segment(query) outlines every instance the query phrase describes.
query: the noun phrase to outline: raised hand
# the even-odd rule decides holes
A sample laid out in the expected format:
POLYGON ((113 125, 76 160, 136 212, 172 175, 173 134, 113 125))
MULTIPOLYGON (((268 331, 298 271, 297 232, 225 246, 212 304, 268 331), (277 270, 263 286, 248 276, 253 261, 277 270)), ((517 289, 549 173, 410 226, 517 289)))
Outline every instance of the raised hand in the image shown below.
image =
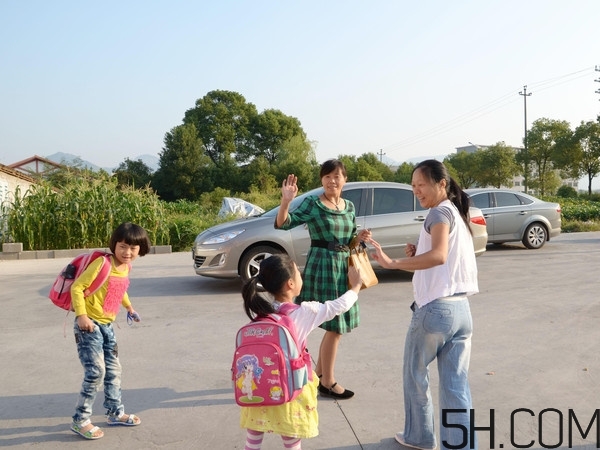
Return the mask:
POLYGON ((294 174, 289 174, 282 184, 282 203, 284 202, 288 203, 292 201, 298 193, 297 178, 294 174))

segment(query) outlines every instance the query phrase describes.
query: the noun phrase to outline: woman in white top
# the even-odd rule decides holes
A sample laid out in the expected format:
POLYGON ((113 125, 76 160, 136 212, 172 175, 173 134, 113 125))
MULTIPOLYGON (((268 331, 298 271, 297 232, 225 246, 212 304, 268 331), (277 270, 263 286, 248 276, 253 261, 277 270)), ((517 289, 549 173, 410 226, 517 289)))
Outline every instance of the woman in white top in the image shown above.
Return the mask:
POLYGON ((403 445, 420 449, 433 449, 437 448, 434 426, 434 413, 429 384, 429 364, 437 358, 439 377, 440 414, 447 414, 445 422, 454 426, 440 428, 441 448, 477 448, 476 443, 469 440, 469 416, 472 404, 468 378, 468 372, 471 348, 472 322, 468 296, 478 292, 477 269, 468 215, 469 198, 449 175, 445 166, 437 160, 427 160, 418 164, 412 172, 412 189, 422 207, 430 209, 420 233, 417 246, 408 243, 405 258, 393 260, 386 255, 376 241, 370 240, 375 249, 374 258, 384 268, 414 271, 413 281, 414 301, 411 307, 413 315, 405 342, 403 380, 405 411, 404 431, 396 434, 396 440, 403 445), (448 412, 448 410, 460 410, 465 412, 448 412), (466 433, 458 425, 465 427, 466 433))

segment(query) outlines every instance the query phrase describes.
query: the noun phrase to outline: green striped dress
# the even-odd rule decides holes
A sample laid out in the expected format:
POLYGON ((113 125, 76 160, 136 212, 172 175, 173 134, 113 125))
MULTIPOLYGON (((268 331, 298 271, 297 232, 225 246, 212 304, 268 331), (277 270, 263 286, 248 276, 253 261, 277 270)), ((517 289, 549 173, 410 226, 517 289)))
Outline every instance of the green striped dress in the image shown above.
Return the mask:
MULTIPOLYGON (((349 251, 338 252, 318 247, 311 247, 308 252, 306 264, 303 275, 303 287, 301 293, 296 299, 296 304, 305 301, 318 301, 322 303, 328 300, 333 300, 344 294, 348 289, 348 281, 347 276, 349 251)), ((346 208, 339 211, 330 209, 323 204, 317 196, 313 196, 305 198, 296 210, 289 213, 287 219, 280 229, 290 229, 306 223, 312 240, 321 240, 338 244, 347 245, 356 235, 355 209, 352 202, 345 200, 346 208)), ((359 325, 359 306, 357 301, 349 311, 323 323, 320 327, 328 331, 336 332, 341 334, 349 332, 359 325)))

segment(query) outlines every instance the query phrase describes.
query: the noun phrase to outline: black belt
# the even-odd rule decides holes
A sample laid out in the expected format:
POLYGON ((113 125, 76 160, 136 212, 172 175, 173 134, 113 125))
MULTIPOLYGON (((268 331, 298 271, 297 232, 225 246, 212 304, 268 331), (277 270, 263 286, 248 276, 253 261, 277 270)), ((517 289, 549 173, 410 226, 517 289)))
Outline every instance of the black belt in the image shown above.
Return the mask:
POLYGON ((331 251, 341 252, 345 252, 349 251, 349 247, 347 245, 339 244, 322 240, 311 240, 311 247, 315 247, 327 249, 331 251))

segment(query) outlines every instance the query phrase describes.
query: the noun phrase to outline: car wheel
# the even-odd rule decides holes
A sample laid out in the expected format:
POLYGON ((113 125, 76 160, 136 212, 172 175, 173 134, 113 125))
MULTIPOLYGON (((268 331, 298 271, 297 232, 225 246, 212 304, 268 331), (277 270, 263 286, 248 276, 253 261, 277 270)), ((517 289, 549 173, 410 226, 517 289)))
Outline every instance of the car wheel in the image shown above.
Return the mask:
POLYGON ((281 254, 282 252, 276 248, 269 246, 258 246, 248 250, 242 257, 240 261, 239 272, 241 278, 244 283, 254 276, 259 272, 259 267, 262 260, 274 254, 281 254))
POLYGON ((527 248, 532 249, 538 249, 543 246, 547 239, 547 233, 546 229, 542 224, 538 223, 531 223, 527 228, 523 237, 522 242, 527 248))

